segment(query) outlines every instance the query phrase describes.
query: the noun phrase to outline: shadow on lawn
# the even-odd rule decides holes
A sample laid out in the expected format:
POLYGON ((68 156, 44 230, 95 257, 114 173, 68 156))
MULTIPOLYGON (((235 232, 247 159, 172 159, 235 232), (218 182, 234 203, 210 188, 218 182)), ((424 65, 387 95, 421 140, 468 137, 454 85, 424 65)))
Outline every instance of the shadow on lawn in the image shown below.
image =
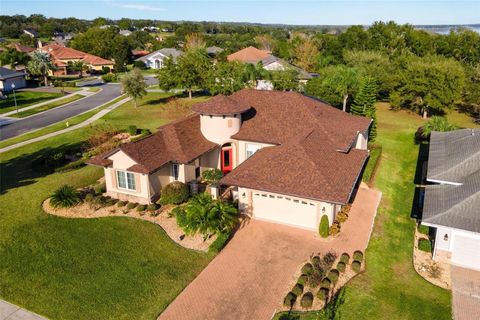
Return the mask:
POLYGON ((81 149, 83 142, 78 143, 61 145, 55 148, 48 147, 37 151, 33 153, 19 155, 19 156, 0 163, 0 171, 1 175, 0 184, 0 195, 5 194, 8 190, 28 185, 35 183, 37 178, 43 177, 53 173, 55 169, 64 165, 65 165, 65 154, 71 154, 81 149))

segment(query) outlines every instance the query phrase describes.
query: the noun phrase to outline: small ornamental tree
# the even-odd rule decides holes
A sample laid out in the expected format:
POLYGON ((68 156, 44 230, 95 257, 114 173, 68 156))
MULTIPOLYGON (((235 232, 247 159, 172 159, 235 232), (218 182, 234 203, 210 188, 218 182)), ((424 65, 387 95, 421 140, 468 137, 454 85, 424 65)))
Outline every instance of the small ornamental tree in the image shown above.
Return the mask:
POLYGON ((202 172, 202 180, 209 184, 214 185, 218 184, 223 176, 223 174, 221 170, 217 169, 209 169, 202 172))
POLYGON ((135 108, 137 107, 137 100, 147 94, 146 89, 147 86, 144 80, 144 78, 139 69, 134 69, 122 79, 121 83, 124 91, 127 95, 133 99, 135 108))
POLYGON ((329 233, 329 224, 328 217, 327 215, 323 215, 320 222, 319 227, 319 233, 321 237, 326 238, 328 237, 329 233))

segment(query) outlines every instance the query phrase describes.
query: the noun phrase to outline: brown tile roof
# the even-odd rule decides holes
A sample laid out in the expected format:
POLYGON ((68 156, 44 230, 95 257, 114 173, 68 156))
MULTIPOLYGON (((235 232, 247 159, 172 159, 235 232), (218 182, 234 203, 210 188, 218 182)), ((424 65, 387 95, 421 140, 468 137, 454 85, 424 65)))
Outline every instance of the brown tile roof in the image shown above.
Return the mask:
POLYGON ((14 43, 14 48, 19 52, 29 53, 35 50, 35 48, 30 47, 26 46, 16 43, 15 45, 14 43))
POLYGON ((230 61, 238 61, 246 63, 255 63, 270 56, 270 53, 267 51, 258 49, 254 47, 250 46, 250 47, 245 48, 229 55, 227 56, 227 60, 230 61))
POLYGON ((349 202, 352 193, 368 155, 367 150, 352 149, 347 153, 337 151, 335 145, 325 138, 322 130, 317 129, 301 135, 280 146, 263 148, 224 177, 222 183, 232 185, 317 200, 344 204, 349 202))
MULTIPOLYGON (((166 163, 174 161, 185 164, 189 163, 201 155, 219 146, 218 145, 205 139, 201 133, 200 126, 200 115, 193 115, 176 122, 160 127, 158 131, 154 134, 138 141, 126 144, 117 149, 125 153, 137 163, 128 170, 141 173, 149 173, 155 171, 166 163)), ((95 165, 101 165, 101 159, 96 159, 99 157, 105 159, 114 153, 110 152, 92 159, 87 163, 95 165)))
POLYGON ((38 49, 40 50, 49 53, 52 57, 54 61, 65 60, 74 60, 78 59, 83 61, 87 64, 96 65, 110 65, 114 64, 113 61, 109 60, 90 54, 81 51, 66 47, 56 44, 50 44, 38 49))
POLYGON ((365 132, 372 121, 368 118, 356 116, 343 112, 323 102, 295 92, 267 91, 244 89, 230 96, 229 98, 240 103, 250 105, 251 109, 242 115, 243 121, 240 131, 231 138, 241 140, 254 141, 275 144, 281 144, 285 143, 306 130, 320 130, 323 134, 323 138, 329 140, 338 150, 348 150, 356 137, 357 132, 365 132))
POLYGON ((193 111, 200 114, 209 114, 213 115, 232 114, 240 114, 250 109, 250 106, 242 101, 239 101, 223 95, 219 94, 210 99, 206 101, 195 104, 192 108, 193 111))

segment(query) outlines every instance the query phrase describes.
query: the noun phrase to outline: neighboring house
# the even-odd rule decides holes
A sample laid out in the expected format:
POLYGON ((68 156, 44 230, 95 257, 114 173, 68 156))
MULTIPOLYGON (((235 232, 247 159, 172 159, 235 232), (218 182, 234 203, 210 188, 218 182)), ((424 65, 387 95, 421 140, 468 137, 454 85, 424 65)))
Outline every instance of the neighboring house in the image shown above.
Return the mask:
POLYGON ((424 203, 421 223, 432 228, 434 232, 434 247, 433 256, 435 260, 449 261, 455 265, 480 270, 480 129, 464 129, 448 132, 432 132, 430 139, 427 173, 427 181, 433 184, 425 187, 424 203))
POLYGON ((37 50, 49 53, 51 57, 52 61, 57 68, 58 69, 54 71, 50 71, 51 75, 60 76, 69 74, 68 65, 69 62, 82 61, 86 66, 89 72, 98 72, 103 70, 107 68, 112 71, 114 65, 113 61, 109 60, 90 54, 77 50, 56 44, 52 44, 43 46, 37 50))
POLYGON ((31 37, 32 38, 37 38, 38 36, 38 32, 32 29, 25 29, 24 28, 23 33, 31 37))
POLYGON ((158 50, 137 59, 134 61, 139 61, 144 62, 146 67, 154 69, 160 69, 163 67, 165 59, 171 58, 175 60, 183 54, 183 52, 178 50, 174 48, 164 48, 159 50, 158 50))
POLYGON ((345 113, 321 101, 294 92, 264 91, 245 89, 230 96, 218 95, 206 101, 194 105, 192 109, 196 114, 162 127, 154 134, 138 141, 127 144, 91 159, 88 164, 104 167, 107 194, 113 197, 141 203, 149 203, 158 199, 162 188, 169 183, 177 180, 194 186, 200 178, 202 172, 210 168, 219 168, 226 174, 220 183, 232 187, 234 199, 238 200, 240 211, 255 218, 317 231, 321 215, 328 215, 330 225, 342 206, 353 201, 369 153, 367 149, 368 133, 371 120, 345 113))
POLYGON ((7 92, 12 91, 12 84, 16 85, 15 86, 15 90, 26 87, 26 78, 25 80, 26 75, 25 72, 20 72, 3 67, 0 67, 0 92, 7 92))
POLYGON ((74 34, 73 33, 69 33, 55 32, 53 37, 52 38, 53 41, 57 44, 65 47, 67 46, 69 41, 73 39, 74 34))
POLYGON ((206 51, 209 56, 213 58, 217 57, 220 53, 224 51, 225 50, 221 48, 216 46, 206 47, 206 51))
POLYGON ((128 30, 121 30, 120 29, 119 34, 124 36, 128 36, 132 34, 132 31, 128 30))
MULTIPOLYGON (((265 70, 272 71, 278 71, 293 70, 297 71, 298 75, 298 79, 300 83, 304 83, 308 80, 312 78, 319 76, 314 73, 310 73, 305 70, 295 66, 273 55, 268 51, 258 49, 254 47, 250 46, 227 56, 227 61, 239 61, 244 63, 257 64, 260 62, 265 70)), ((265 90, 272 90, 269 88, 273 88, 273 84, 269 81, 263 81, 261 85, 256 89, 265 90)))
POLYGON ((27 54, 32 52, 36 50, 35 48, 26 46, 17 43, 12 46, 14 47, 16 51, 20 52, 27 53, 27 54))
POLYGON ((150 54, 150 51, 146 50, 132 50, 132 56, 136 59, 147 55, 150 54))

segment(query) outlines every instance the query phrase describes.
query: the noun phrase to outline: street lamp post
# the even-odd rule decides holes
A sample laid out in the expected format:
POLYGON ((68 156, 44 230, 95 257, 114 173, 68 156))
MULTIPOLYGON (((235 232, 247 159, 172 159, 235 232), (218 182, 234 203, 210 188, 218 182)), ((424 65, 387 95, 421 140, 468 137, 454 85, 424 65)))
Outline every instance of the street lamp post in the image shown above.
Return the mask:
POLYGON ((16 111, 17 115, 18 113, 18 107, 16 99, 15 90, 15 85, 13 82, 11 85, 12 91, 13 89, 14 100, 16 111))

